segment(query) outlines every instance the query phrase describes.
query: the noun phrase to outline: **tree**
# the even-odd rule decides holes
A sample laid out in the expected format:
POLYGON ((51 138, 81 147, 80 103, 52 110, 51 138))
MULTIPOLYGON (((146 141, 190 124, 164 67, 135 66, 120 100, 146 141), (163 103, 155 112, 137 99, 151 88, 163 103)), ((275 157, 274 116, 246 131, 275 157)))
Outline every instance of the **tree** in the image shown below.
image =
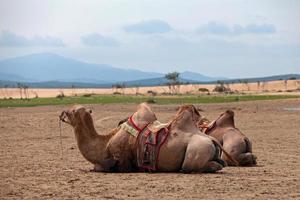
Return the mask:
POLYGON ((215 92, 224 93, 232 91, 230 89, 230 88, 225 87, 224 82, 225 81, 221 81, 219 80, 218 79, 217 84, 213 90, 215 92))
POLYGON ((139 94, 139 90, 140 86, 138 84, 134 86, 135 90, 135 94, 138 95, 139 94))
POLYGON ((23 94, 22 90, 23 86, 21 83, 17 83, 17 87, 19 88, 20 98, 23 99, 23 94))
POLYGON ((28 90, 29 87, 27 85, 23 85, 23 88, 25 99, 29 99, 29 95, 28 90))
POLYGON ((284 85, 286 92, 287 90, 288 84, 288 80, 284 80, 284 85))
POLYGON ((248 80, 245 79, 241 81, 243 82, 241 83, 245 84, 246 88, 247 86, 247 91, 250 91, 250 87, 248 83, 248 80))
POLYGON ((126 93, 125 92, 126 87, 125 83, 122 84, 118 83, 113 85, 112 86, 115 91, 114 93, 116 94, 119 93, 120 94, 119 90, 121 90, 122 94, 126 93))
POLYGON ((75 85, 73 83, 71 86, 72 92, 72 96, 76 96, 75 89, 75 85))
POLYGON ((179 79, 180 77, 180 73, 179 73, 175 71, 170 73, 169 73, 165 75, 165 77, 169 82, 167 84, 169 87, 170 93, 179 93, 180 88, 180 84, 181 84, 179 79))
POLYGON ((257 91, 260 91, 261 82, 259 81, 257 81, 257 91))

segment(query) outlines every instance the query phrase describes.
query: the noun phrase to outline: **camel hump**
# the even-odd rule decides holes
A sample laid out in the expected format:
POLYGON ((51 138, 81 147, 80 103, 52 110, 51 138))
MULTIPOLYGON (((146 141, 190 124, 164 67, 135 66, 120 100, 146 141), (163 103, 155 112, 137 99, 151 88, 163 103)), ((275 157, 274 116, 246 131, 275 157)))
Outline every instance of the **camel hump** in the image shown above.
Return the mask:
POLYGON ((225 112, 230 116, 234 117, 234 111, 230 109, 225 112))

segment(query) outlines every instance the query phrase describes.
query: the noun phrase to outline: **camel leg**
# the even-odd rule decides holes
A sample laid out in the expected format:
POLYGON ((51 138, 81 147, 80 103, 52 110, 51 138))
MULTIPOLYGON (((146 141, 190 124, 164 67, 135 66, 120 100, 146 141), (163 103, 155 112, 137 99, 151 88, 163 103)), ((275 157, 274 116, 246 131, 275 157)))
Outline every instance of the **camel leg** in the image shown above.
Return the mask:
POLYGON ((238 160, 240 165, 245 166, 256 165, 256 161, 257 157, 253 154, 249 152, 247 153, 243 153, 238 156, 237 159, 238 160))
MULTIPOLYGON (((184 160, 182 166, 182 171, 187 173, 194 172, 202 172, 207 168, 207 164, 215 155, 216 151, 215 147, 210 139, 205 137, 201 137, 200 135, 193 135, 191 139, 187 146, 187 147, 184 160)), ((212 166, 214 164, 211 164, 211 168, 212 166)), ((216 165, 214 167, 218 168, 216 166, 216 165)))
POLYGON ((223 165, 215 161, 211 161, 207 163, 203 171, 203 172, 208 173, 213 173, 222 169, 223 167, 223 165))
POLYGON ((228 166, 227 165, 226 161, 222 160, 220 156, 221 154, 221 150, 219 146, 218 146, 214 143, 216 149, 214 159, 213 157, 213 161, 217 162, 218 163, 224 167, 228 166))
POLYGON ((100 165, 96 164, 95 164, 93 169, 89 171, 94 172, 105 172, 104 168, 100 165))

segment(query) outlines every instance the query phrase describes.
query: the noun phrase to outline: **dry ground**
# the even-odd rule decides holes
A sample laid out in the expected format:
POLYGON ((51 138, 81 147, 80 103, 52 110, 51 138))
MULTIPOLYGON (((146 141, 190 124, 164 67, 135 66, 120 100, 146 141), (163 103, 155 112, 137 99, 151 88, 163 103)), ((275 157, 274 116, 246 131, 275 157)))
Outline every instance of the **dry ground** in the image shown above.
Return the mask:
MULTIPOLYGON (((120 174, 98 173, 86 172, 93 167, 80 154, 77 147, 72 129, 66 125, 63 125, 63 161, 61 157, 58 122, 58 115, 66 106, 50 106, 30 108, 8 108, 0 109, 0 143, 1 147, 0 160, 0 199, 77 199, 81 198, 102 199, 200 199, 300 199, 300 111, 285 110, 285 108, 300 108, 300 100, 293 100, 263 101, 222 104, 196 105, 205 110, 203 114, 212 119, 217 117, 220 113, 229 108, 234 110, 236 114, 236 124, 253 142, 253 149, 258 158, 258 166, 245 168, 233 167, 224 168, 221 172, 213 174, 143 173, 120 174)), ((98 131, 106 131, 115 126, 118 120, 133 113, 137 105, 130 104, 128 105, 93 105, 94 115, 98 131), (114 120, 99 121, 102 117, 113 116, 114 120)), ((156 105, 152 107, 161 121, 167 121, 175 113, 177 106, 166 105, 162 106, 156 105)))
MULTIPOLYGON (((152 91, 158 94, 168 93, 169 91, 168 86, 153 86, 151 87, 136 87, 126 88, 123 90, 119 89, 117 90, 110 88, 51 88, 29 88, 28 91, 29 98, 42 97, 55 97, 62 93, 67 96, 81 95, 86 94, 113 94, 114 92, 118 92, 126 94, 134 94, 138 93, 143 94, 148 94, 148 91, 152 91)), ((252 83, 244 84, 246 83, 225 84, 225 86, 229 88, 233 91, 237 91, 245 93, 260 94, 299 94, 300 86, 300 80, 282 80, 278 81, 272 81, 256 83, 252 83), (296 91, 292 93, 290 92, 286 92, 290 90, 296 91), (277 92, 282 91, 279 93, 277 92)), ((181 85, 179 93, 184 94, 199 94, 199 88, 207 88, 211 93, 217 84, 190 84, 188 85, 181 85)), ((17 88, 0 88, 0 99, 7 98, 20 98, 20 90, 17 88)), ((24 93, 22 97, 25 97, 24 93)))

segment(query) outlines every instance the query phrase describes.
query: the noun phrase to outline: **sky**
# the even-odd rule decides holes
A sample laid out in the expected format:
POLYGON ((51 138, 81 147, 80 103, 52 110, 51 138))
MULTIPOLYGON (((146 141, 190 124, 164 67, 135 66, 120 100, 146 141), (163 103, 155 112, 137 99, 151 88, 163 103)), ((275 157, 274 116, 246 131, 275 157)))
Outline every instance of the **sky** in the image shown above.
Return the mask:
POLYGON ((48 52, 91 63, 106 64, 122 68, 127 68, 166 73, 174 71, 192 71, 211 76, 235 78, 263 76, 292 73, 300 73, 300 1, 292 0, 193 0, 186 1, 180 0, 40 0, 0 0, 0 60, 36 53, 48 52))

